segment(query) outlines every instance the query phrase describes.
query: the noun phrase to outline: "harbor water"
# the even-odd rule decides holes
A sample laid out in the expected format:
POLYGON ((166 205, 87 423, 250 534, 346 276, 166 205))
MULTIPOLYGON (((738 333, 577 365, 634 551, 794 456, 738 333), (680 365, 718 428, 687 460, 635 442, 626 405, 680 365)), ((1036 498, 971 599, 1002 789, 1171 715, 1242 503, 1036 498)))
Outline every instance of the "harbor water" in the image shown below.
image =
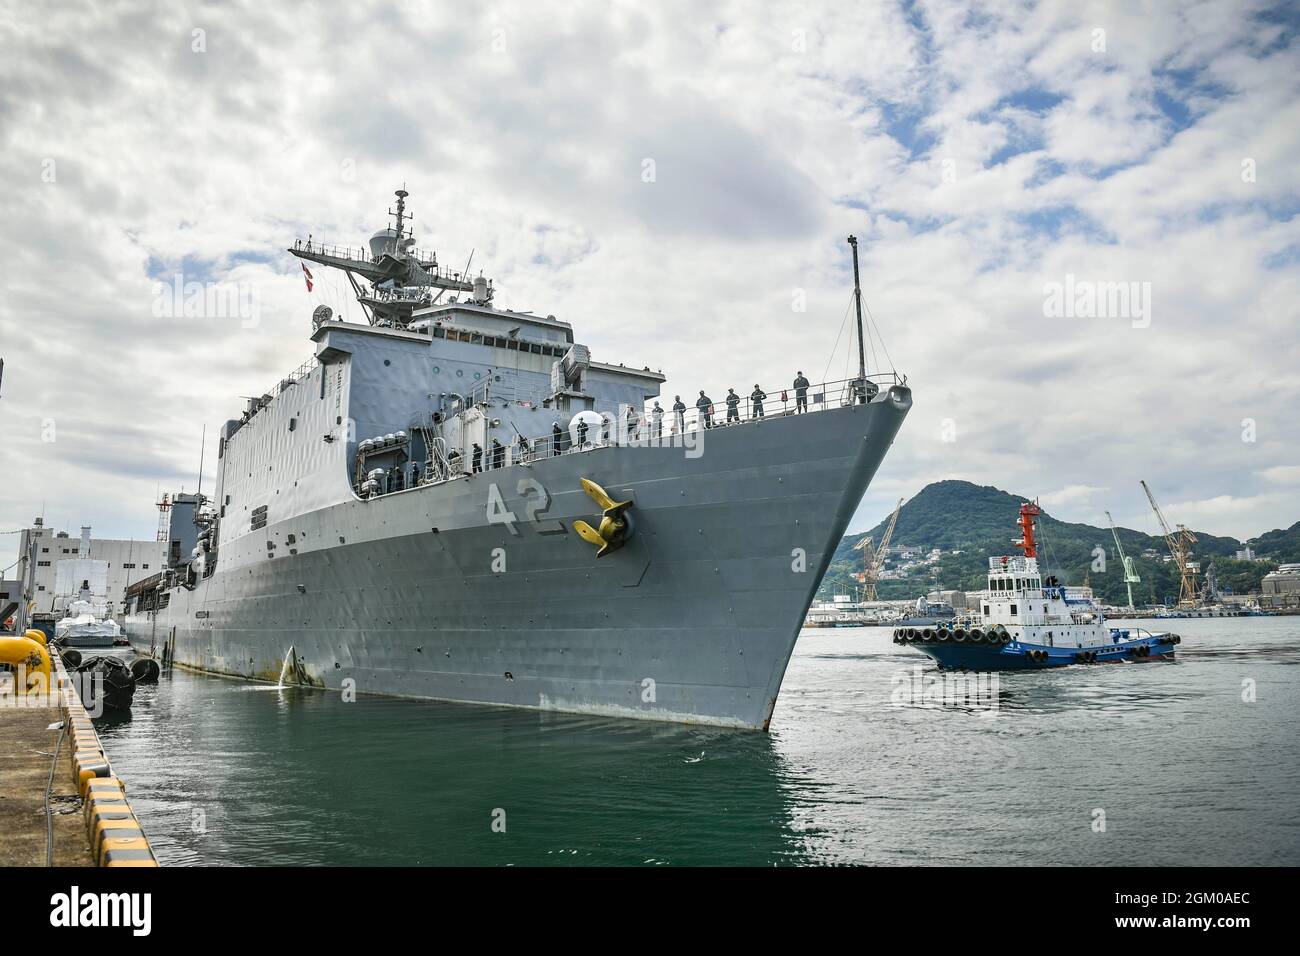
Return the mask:
POLYGON ((118 722, 99 721, 101 739, 163 865, 579 865, 821 864, 1298 865, 1300 849, 1300 617, 1151 622, 1184 635, 1176 661, 1007 673, 954 696, 924 655, 891 643, 889 628, 806 630, 797 643, 769 734, 360 695, 350 703, 335 692, 261 685, 176 670, 137 692, 132 715, 118 722))

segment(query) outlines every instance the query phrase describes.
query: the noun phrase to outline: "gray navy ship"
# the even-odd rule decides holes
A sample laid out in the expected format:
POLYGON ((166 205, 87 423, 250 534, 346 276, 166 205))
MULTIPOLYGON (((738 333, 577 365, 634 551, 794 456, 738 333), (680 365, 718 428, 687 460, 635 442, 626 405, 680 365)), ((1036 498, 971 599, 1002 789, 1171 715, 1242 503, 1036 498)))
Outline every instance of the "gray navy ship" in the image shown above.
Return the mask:
POLYGON ((288 251, 307 264, 341 270, 351 281, 367 322, 342 322, 322 305, 312 317, 313 357, 221 428, 215 491, 165 498, 162 536, 168 541, 168 569, 128 588, 126 628, 134 647, 205 672, 370 693, 766 730, 799 629, 838 542, 911 406, 911 390, 895 372, 867 374, 859 333, 859 375, 851 380, 754 391, 724 416, 724 404, 655 408, 665 376, 649 369, 597 361, 564 320, 496 308, 492 281, 448 270, 415 246, 401 189, 392 222, 359 250, 298 240, 288 251))

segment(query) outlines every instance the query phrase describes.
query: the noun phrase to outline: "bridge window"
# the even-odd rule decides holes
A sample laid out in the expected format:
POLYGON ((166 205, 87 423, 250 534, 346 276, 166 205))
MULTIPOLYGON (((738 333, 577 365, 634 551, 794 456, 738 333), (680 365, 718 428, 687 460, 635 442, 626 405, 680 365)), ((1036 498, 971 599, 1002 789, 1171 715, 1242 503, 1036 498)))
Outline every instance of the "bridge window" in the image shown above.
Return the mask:
POLYGON ((1010 613, 1013 617, 1017 615, 1017 604, 1010 604, 1010 613))

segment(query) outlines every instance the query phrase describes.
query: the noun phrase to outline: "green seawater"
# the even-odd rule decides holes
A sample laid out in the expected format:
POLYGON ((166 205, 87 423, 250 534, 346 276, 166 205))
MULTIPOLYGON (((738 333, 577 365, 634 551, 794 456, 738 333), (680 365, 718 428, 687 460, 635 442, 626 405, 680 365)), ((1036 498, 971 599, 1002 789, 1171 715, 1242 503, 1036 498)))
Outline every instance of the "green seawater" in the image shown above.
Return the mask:
POLYGON ((1069 865, 1300 865, 1300 617, 1137 622, 1184 635, 1177 662, 1090 666, 1000 675, 992 698, 946 700, 912 694, 936 673, 928 657, 891 643, 889 629, 808 630, 801 636, 768 734, 367 696, 346 703, 338 692, 276 688, 174 670, 155 687, 140 687, 130 719, 100 722, 101 738, 164 865, 543 865, 1054 864, 1069 865))

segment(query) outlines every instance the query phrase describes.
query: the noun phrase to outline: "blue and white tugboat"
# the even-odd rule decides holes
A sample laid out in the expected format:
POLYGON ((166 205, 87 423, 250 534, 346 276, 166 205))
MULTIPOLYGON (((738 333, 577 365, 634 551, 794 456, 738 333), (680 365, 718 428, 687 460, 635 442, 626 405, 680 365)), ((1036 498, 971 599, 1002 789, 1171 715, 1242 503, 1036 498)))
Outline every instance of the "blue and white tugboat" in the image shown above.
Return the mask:
POLYGON ((894 642, 914 646, 934 659, 942 669, 963 669, 977 671, 1056 667, 1070 664, 1136 662, 1173 659, 1175 646, 1182 641, 1177 634, 1108 626, 1103 611, 1090 598, 1072 596, 1050 576, 1045 582, 1040 575, 1036 554, 1034 520, 1042 511, 1036 503, 1025 503, 1020 510, 1021 537, 1014 542, 1024 555, 989 558, 988 588, 982 599, 978 623, 961 621, 930 627, 900 627, 894 631, 894 642))

